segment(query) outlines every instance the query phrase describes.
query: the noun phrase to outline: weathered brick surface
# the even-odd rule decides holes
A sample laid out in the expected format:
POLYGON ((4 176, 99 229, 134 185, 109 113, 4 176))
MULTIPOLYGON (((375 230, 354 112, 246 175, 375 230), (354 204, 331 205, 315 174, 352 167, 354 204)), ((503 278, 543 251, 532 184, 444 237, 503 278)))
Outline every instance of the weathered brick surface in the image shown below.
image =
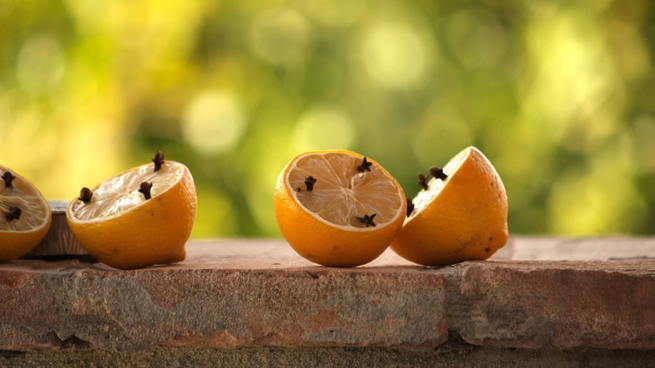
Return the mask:
MULTIPOLYGON (((59 347, 64 340, 87 341, 92 347, 113 350, 136 350, 158 345, 217 347, 258 346, 393 346, 434 347, 447 340, 444 282, 443 275, 414 268, 396 269, 385 268, 335 269, 310 266, 275 269, 277 262, 261 259, 260 268, 236 268, 232 258, 221 260, 219 255, 211 259, 195 258, 192 250, 190 259, 182 265, 133 271, 117 271, 102 265, 81 264, 70 261, 46 263, 38 261, 19 261, 0 267, 0 350, 28 350, 59 347)), ((258 264, 254 256, 251 264, 258 264)))
POLYGON ((606 237, 584 238, 540 237, 511 237, 507 245, 497 252, 493 258, 498 259, 529 260, 552 260, 587 261, 625 260, 655 258, 655 237, 606 237))
POLYGON ((505 253, 499 251, 494 260, 430 269, 413 265, 388 252, 366 267, 343 269, 318 267, 297 256, 285 242, 232 240, 213 242, 193 242, 187 246, 188 260, 178 265, 123 272, 83 258, 59 260, 19 260, 0 265, 0 350, 34 351, 81 344, 95 350, 141 350, 158 346, 222 348, 283 346, 288 347, 434 347, 446 341, 448 330, 472 344, 490 348, 567 349, 655 349, 655 265, 653 239, 636 239, 632 248, 628 238, 616 239, 621 248, 612 247, 611 239, 600 239, 598 248, 589 240, 513 238, 505 253), (551 249, 550 259, 579 259, 588 251, 592 260, 636 258, 631 260, 579 262, 509 260, 515 258, 539 259, 546 256, 534 249, 551 249))
POLYGON ((278 347, 253 347, 226 349, 215 348, 159 347, 133 352, 119 352, 88 348, 71 345, 64 349, 23 352, 0 352, 0 367, 16 368, 49 367, 157 367, 293 367, 312 368, 335 367, 470 368, 577 368, 581 367, 608 368, 641 368, 652 367, 655 360, 655 351, 645 350, 578 349, 569 351, 556 349, 543 351, 527 349, 502 349, 478 347, 463 343, 448 342, 435 349, 406 349, 375 347, 306 347, 300 348, 278 347))
POLYGON ((655 349, 655 260, 610 262, 552 262, 504 261, 470 262, 454 267, 448 271, 449 328, 457 331, 468 343, 490 347, 561 348, 593 347, 615 349, 655 349))

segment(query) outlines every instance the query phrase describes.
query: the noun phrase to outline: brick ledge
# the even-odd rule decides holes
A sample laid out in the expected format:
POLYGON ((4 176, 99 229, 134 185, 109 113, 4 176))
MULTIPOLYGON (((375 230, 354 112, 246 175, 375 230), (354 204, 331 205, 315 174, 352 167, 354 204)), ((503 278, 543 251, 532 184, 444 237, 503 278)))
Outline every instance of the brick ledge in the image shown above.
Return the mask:
POLYGON ((469 344, 492 348, 567 349, 586 348, 609 349, 655 349, 655 239, 606 238, 592 239, 515 238, 490 261, 466 263, 434 270, 410 264, 389 251, 369 266, 352 269, 319 268, 300 258, 282 241, 231 240, 189 243, 187 261, 178 265, 123 272, 81 258, 54 261, 18 260, 0 266, 0 329, 0 349, 28 351, 60 348, 74 341, 102 350, 134 351, 160 346, 225 348, 278 346, 291 347, 385 347, 427 349, 446 343, 449 328, 469 344), (539 248, 550 248, 550 259, 578 259, 587 251, 593 261, 518 261, 509 258, 544 257, 539 248), (628 260, 599 261, 620 258, 628 260))
POLYGON ((479 347, 456 341, 449 341, 437 349, 427 350, 400 349, 376 347, 361 348, 357 347, 309 347, 299 348, 277 347, 256 347, 225 349, 217 348, 177 347, 155 347, 135 352, 118 352, 96 349, 73 344, 57 350, 22 352, 0 352, 0 366, 13 368, 46 366, 55 367, 73 366, 124 367, 282 367, 405 367, 443 367, 452 368, 477 367, 481 368, 498 367, 534 368, 571 367, 639 368, 651 366, 655 358, 655 350, 612 350, 598 349, 552 350, 538 351, 526 349, 504 349, 479 347))

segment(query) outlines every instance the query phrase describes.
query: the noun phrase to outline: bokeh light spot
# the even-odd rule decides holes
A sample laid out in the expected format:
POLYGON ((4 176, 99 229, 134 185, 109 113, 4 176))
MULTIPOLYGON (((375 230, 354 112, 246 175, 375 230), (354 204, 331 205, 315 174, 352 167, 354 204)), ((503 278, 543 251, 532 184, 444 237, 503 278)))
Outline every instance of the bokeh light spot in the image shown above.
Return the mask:
POLYGON ((335 0, 331 1, 315 0, 307 0, 302 2, 313 18, 324 24, 335 27, 351 25, 360 19, 365 12, 367 0, 335 0))
POLYGON ((195 149, 201 153, 211 155, 219 154, 235 146, 242 134, 245 127, 245 121, 240 104, 232 94, 221 91, 212 91, 202 93, 193 99, 187 109, 182 125, 184 137, 195 149))
POLYGON ((539 132, 539 140, 534 142, 541 150, 549 150, 553 143, 565 144, 569 136, 568 149, 590 150, 616 131, 617 126, 613 123, 621 112, 624 104, 624 91, 615 68, 605 53, 605 46, 599 34, 599 25, 591 20, 573 13, 564 13, 556 17, 541 19, 531 24, 527 31, 529 55, 534 64, 534 74, 524 76, 525 80, 519 120, 524 121, 539 132))
POLYGON ((446 34, 450 48, 459 61, 468 67, 475 68, 487 68, 495 66, 502 58, 506 52, 506 36, 503 28, 497 18, 493 13, 483 10, 475 9, 473 10, 463 10, 451 16, 447 24, 447 30, 446 34))
POLYGON ((198 205, 197 214, 197 220, 193 228, 192 237, 229 236, 235 235, 237 226, 236 219, 234 215, 235 211, 230 199, 226 196, 224 192, 214 187, 197 186, 198 205))
POLYGON ((310 37, 309 32, 309 25, 305 18, 295 10, 289 9, 279 9, 265 12, 254 20, 250 33, 250 44, 253 51, 257 56, 267 61, 275 64, 279 64, 287 62, 301 55, 303 50, 308 42, 310 37))
POLYGON ((349 149, 353 143, 356 133, 352 121, 347 113, 337 108, 325 107, 317 107, 306 112, 300 119, 294 132, 294 142, 299 152, 315 150, 338 149, 349 149))
POLYGON ((57 86, 62 79, 65 69, 65 58, 64 53, 58 41, 50 36, 34 36, 26 41, 21 48, 19 53, 16 71, 18 80, 21 86, 26 90, 33 93, 41 93, 46 92, 57 86))
POLYGON ((393 89, 402 88, 418 84, 426 73, 426 53, 424 44, 417 33, 405 25, 396 25, 380 24, 372 28, 365 37, 361 53, 365 69, 369 76, 382 86, 393 89))
POLYGON ((276 129, 276 122, 287 120, 289 111, 284 109, 276 108, 265 113, 270 124, 263 126, 251 137, 252 143, 251 157, 248 162, 248 170, 251 175, 256 172, 256 178, 243 182, 242 186, 252 218, 256 224, 259 234, 266 236, 281 236, 274 214, 274 189, 280 173, 292 157, 300 153, 292 149, 291 138, 287 130, 276 129))
POLYGON ((615 162, 604 162, 602 168, 590 173, 570 172, 561 176, 558 180, 553 182, 550 198, 551 218, 551 230, 554 234, 579 236, 592 234, 607 235, 612 235, 632 227, 637 228, 642 220, 644 213, 644 207, 637 190, 624 169, 615 162), (614 172, 610 186, 607 180, 607 172, 614 172))

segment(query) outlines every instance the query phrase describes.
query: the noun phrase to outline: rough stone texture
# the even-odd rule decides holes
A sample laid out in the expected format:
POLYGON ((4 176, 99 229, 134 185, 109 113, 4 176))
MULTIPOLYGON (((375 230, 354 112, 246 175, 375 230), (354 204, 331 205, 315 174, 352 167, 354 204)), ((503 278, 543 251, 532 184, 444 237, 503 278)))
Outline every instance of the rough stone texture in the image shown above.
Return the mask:
MULTIPOLYGON (((248 350, 257 356, 272 347, 298 347, 290 350, 275 350, 278 357, 301 356, 311 349, 327 356, 376 352, 390 359, 424 359, 427 350, 446 341, 448 328, 456 336, 461 335, 470 349, 486 359, 511 357, 508 348, 539 349, 539 353, 521 353, 547 361, 548 352, 574 348, 581 362, 590 357, 582 349, 640 349, 644 354, 655 345, 655 238, 560 239, 519 237, 511 239, 509 244, 489 261, 465 263, 443 268, 427 268, 410 264, 389 251, 369 265, 353 269, 338 269, 315 266, 296 255, 284 241, 231 240, 189 243, 187 261, 177 265, 132 271, 117 271, 86 257, 19 260, 0 265, 0 350, 19 350, 33 353, 4 355, 32 358, 75 359, 84 356, 123 359, 116 351, 144 351, 138 357, 170 351, 183 356, 196 354, 241 359, 248 350), (519 261, 515 259, 547 259, 561 261, 519 261), (65 349, 70 346, 88 348, 78 352, 65 349), (584 259, 586 253, 593 262, 560 260, 584 259), (363 350, 348 350, 343 347, 367 347, 363 350)), ((440 358, 426 358, 429 363, 441 362, 440 358)), ((621 356, 618 351, 607 356, 621 356)), ((559 355, 565 362, 569 355, 559 355)))
POLYGON ((655 351, 580 349, 569 351, 563 350, 497 349, 478 347, 466 344, 449 342, 432 350, 379 348, 307 347, 302 348, 264 347, 234 348, 235 349, 159 347, 133 352, 117 352, 71 346, 63 349, 31 352, 0 352, 0 366, 13 368, 42 366, 55 367, 240 367, 302 367, 307 368, 330 367, 401 367, 414 368, 429 367, 460 368, 467 367, 492 368, 496 367, 519 368, 564 368, 585 367, 608 368, 633 368, 652 367, 655 360, 655 351))
POLYGON ((568 238, 552 237, 524 237, 511 237, 507 245, 497 252, 493 258, 498 259, 529 260, 552 260, 585 261, 626 260, 641 259, 655 259, 655 237, 645 237, 641 238, 629 237, 568 238))
MULTIPOLYGON (((131 271, 113 270, 103 265, 71 260, 51 262, 23 260, 0 266, 0 346, 2 350, 25 350, 57 348, 67 341, 85 341, 95 348, 114 350, 137 350, 159 345, 212 347, 263 346, 396 346, 433 347, 447 340, 444 282, 442 274, 412 267, 340 269, 317 267, 281 267, 282 263, 256 253, 246 261, 236 260, 228 255, 225 259, 215 245, 205 245, 190 249, 190 260, 180 265, 131 271), (201 257, 213 249, 214 257, 201 257)), ((262 254, 267 254, 266 247, 261 247, 262 254)))
POLYGON ((655 260, 607 262, 551 262, 503 261, 469 262, 453 267, 446 271, 449 306, 449 328, 457 331, 467 343, 491 347, 538 348, 565 348, 592 347, 612 349, 655 349, 655 260))

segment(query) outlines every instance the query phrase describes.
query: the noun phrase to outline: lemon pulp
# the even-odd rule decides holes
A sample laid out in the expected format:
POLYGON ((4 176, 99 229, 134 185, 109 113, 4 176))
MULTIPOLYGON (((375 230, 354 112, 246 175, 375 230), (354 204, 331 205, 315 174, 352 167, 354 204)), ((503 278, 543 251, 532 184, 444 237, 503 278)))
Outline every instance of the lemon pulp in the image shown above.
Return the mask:
POLYGON ((155 172, 152 164, 143 165, 104 182, 92 190, 93 195, 89 203, 78 201, 72 204, 71 213, 77 221, 85 221, 104 220, 118 216, 140 205, 146 201, 143 194, 138 191, 142 182, 152 183, 151 194, 152 200, 170 188, 182 178, 185 169, 183 165, 173 161, 166 161, 159 170, 155 172))
MULTIPOLYGON (((50 211, 50 207, 37 190, 29 183, 20 177, 17 176, 12 183, 12 187, 7 187, 4 182, 0 179, 0 231, 9 232, 21 232, 32 231, 45 226, 48 222, 50 211), (9 211, 9 207, 16 207, 20 208, 22 212, 19 219, 9 221, 4 217, 9 211)), ((9 171, 4 168, 0 167, 0 176, 9 171)))
POLYGON ((329 225, 349 230, 364 231, 376 229, 368 226, 357 219, 375 214, 374 222, 377 228, 382 227, 392 222, 402 215, 403 203, 405 199, 392 179, 375 165, 370 166, 370 171, 359 172, 357 168, 362 164, 362 158, 340 153, 313 153, 300 157, 289 171, 287 178, 287 184, 298 202, 314 217, 329 225), (312 191, 307 191, 305 180, 309 175, 317 179, 312 191))

